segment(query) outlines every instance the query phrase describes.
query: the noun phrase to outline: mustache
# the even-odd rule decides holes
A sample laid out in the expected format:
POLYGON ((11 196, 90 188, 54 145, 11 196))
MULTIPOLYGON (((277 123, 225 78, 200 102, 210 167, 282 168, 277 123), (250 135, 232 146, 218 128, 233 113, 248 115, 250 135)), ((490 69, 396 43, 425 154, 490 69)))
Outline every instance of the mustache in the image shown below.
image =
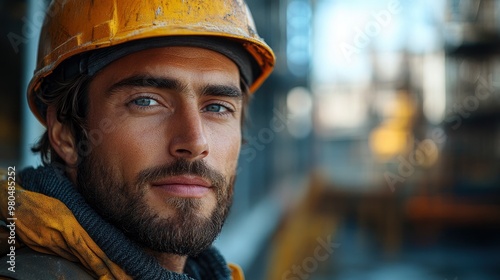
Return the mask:
POLYGON ((160 180, 166 177, 186 175, 197 176, 209 181, 213 188, 219 190, 227 184, 225 177, 219 172, 210 167, 205 161, 201 160, 191 162, 184 159, 179 159, 169 164, 153 167, 143 170, 137 175, 135 180, 136 186, 141 186, 149 182, 160 180))

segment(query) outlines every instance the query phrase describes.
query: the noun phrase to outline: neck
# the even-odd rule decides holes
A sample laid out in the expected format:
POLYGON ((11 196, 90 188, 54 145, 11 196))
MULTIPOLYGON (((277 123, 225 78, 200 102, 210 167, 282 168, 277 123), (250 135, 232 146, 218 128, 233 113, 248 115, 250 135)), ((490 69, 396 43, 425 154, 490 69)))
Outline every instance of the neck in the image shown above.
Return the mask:
POLYGON ((187 259, 187 256, 182 256, 178 255, 159 252, 148 249, 146 249, 145 252, 150 255, 154 257, 162 267, 170 271, 175 272, 181 274, 183 273, 185 264, 187 259))

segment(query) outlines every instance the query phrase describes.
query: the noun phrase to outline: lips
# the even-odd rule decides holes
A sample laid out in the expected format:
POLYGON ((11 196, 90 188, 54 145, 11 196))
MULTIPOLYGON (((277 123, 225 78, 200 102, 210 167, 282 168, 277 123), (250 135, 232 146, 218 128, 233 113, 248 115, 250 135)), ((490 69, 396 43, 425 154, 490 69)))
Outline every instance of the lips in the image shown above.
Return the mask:
POLYGON ((171 196, 191 198, 200 198, 207 194, 212 188, 211 184, 206 180, 197 176, 193 176, 186 175, 182 176, 176 176, 163 179, 162 180, 153 182, 151 185, 153 189, 161 191, 166 193, 171 196))

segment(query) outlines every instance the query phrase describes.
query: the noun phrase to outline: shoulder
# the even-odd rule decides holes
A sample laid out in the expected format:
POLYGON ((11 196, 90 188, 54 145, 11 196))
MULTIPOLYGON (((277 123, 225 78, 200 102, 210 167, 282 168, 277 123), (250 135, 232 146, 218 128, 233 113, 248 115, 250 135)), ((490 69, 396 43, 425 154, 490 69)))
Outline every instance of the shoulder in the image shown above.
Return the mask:
POLYGON ((0 262, 5 264, 0 269, 0 279, 9 279, 26 280, 37 279, 41 280, 58 279, 80 279, 85 280, 94 278, 82 267, 78 264, 57 256, 40 253, 33 250, 27 247, 23 247, 15 250, 0 258, 0 262))

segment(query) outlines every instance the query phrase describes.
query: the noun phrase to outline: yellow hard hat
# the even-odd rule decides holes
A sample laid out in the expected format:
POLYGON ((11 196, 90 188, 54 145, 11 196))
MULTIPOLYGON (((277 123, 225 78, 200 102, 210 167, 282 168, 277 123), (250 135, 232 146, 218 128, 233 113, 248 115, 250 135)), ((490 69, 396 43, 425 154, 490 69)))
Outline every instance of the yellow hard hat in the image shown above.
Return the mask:
MULTIPOLYGON (((204 46, 206 42, 224 40, 231 44, 237 44, 253 59, 252 63, 257 66, 248 84, 250 92, 254 92, 271 73, 276 59, 271 49, 258 35, 250 12, 243 0, 167 0, 108 0, 104 1, 82 0, 53 0, 47 10, 47 15, 41 33, 39 44, 37 66, 33 77, 28 88, 28 97, 30 108, 41 123, 46 123, 40 109, 36 104, 36 95, 42 85, 44 78, 48 77, 61 63, 80 54, 100 52, 102 57, 106 57, 106 52, 101 52, 109 47, 126 45, 135 42, 155 41, 159 38, 182 38, 190 44, 204 46), (205 41, 194 40, 193 44, 188 38, 205 38, 205 41)), ((228 51, 223 54, 230 54, 234 51, 228 51)))

